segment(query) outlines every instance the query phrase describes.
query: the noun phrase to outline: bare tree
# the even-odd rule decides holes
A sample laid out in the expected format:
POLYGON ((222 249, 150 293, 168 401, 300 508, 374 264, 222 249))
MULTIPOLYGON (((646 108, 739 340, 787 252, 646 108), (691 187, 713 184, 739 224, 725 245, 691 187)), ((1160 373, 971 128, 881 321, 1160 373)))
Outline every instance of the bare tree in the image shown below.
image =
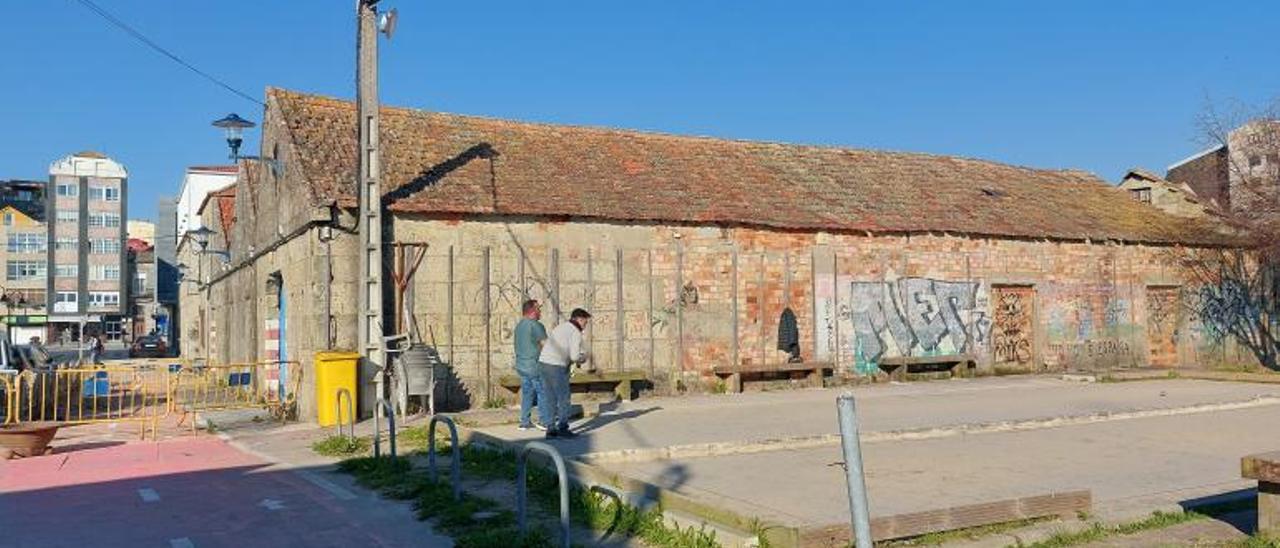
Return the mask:
POLYGON ((1184 302, 1203 327, 1224 338, 1229 338, 1246 349, 1266 368, 1280 370, 1280 279, 1280 115, 1280 100, 1261 108, 1250 108, 1241 102, 1230 102, 1223 105, 1208 104, 1197 122, 1203 146, 1225 147, 1228 199, 1214 208, 1214 213, 1230 235, 1225 246, 1213 248, 1185 248, 1178 251, 1177 261, 1183 268, 1190 284, 1184 302))

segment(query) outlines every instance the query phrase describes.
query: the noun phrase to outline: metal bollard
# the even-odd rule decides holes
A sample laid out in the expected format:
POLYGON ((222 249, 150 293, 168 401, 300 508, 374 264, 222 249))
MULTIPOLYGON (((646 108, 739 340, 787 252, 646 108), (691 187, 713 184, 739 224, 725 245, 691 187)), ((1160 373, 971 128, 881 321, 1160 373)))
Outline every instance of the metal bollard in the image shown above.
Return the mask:
POLYGON ((395 415, 394 411, 390 404, 383 398, 379 398, 376 402, 374 416, 374 425, 375 431, 373 440, 374 458, 381 457, 381 451, 380 447, 381 437, 380 423, 378 419, 380 412, 385 412, 389 425, 390 456, 393 460, 397 457, 395 415))
POLYGON ((527 532, 527 487, 526 483, 527 471, 527 457, 530 452, 536 450, 546 454, 551 457, 555 465, 559 480, 560 504, 560 517, 562 533, 562 545, 566 548, 570 548, 569 493, 568 479, 565 462, 560 454, 554 447, 542 442, 533 441, 525 444, 517 454, 517 464, 516 495, 517 515, 519 530, 522 534, 527 532))
POLYGON ((850 507, 852 518, 852 524, 856 545, 860 548, 873 546, 872 541, 867 494, 860 445, 854 394, 847 392, 838 397, 837 403, 843 455, 845 462, 850 507))
POLYGON ((432 482, 437 480, 435 443, 435 428, 438 421, 444 421, 449 430, 451 439, 451 478, 453 493, 455 500, 461 501, 460 463, 461 459, 457 430, 454 422, 449 416, 437 415, 431 418, 428 428, 428 452, 429 476, 432 482))
POLYGON ((342 403, 344 396, 347 403, 347 416, 350 420, 349 425, 349 433, 348 437, 353 440, 355 439, 355 434, 354 430, 355 426, 354 407, 350 392, 345 388, 338 388, 336 391, 335 410, 337 434, 339 436, 343 435, 342 403))

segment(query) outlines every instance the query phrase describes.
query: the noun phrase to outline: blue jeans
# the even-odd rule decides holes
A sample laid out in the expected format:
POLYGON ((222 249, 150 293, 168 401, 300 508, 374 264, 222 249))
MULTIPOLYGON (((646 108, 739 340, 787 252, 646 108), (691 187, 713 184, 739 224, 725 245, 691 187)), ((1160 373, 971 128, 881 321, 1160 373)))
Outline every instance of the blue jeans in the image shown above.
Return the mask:
POLYGON ((531 414, 533 406, 538 405, 540 411, 545 406, 538 403, 546 400, 540 374, 516 370, 521 380, 520 395, 520 426, 531 426, 531 414))
POLYGON ((570 413, 570 380, 568 367, 552 365, 540 362, 539 364, 545 397, 538 406, 541 421, 549 430, 568 429, 570 413))

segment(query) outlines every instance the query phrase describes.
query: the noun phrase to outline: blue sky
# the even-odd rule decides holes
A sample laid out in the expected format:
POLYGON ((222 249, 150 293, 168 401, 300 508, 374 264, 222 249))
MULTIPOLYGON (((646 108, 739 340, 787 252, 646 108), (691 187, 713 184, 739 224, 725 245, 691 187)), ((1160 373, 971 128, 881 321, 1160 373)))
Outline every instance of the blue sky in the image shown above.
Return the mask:
MULTIPOLYGON (((1130 166, 1163 167, 1197 150, 1195 120, 1208 99, 1262 103, 1280 94, 1280 43, 1273 38, 1280 2, 1083 1, 895 2, 600 2, 459 2, 383 0, 381 5, 400 9, 400 26, 393 41, 382 45, 382 95, 385 103, 437 110, 539 121, 624 127, 701 135, 963 155, 1032 166, 1082 168, 1114 181, 1130 166)), ((232 110, 259 122, 262 108, 221 90, 137 43, 73 0, 7 2, 0 23, 0 109, 6 128, 0 134, 0 178, 45 178, 49 162, 81 149, 100 149, 126 164, 131 172, 130 216, 152 218, 158 197, 176 193, 184 166, 224 162, 226 145, 208 123, 232 110)), ((153 0, 96 0, 102 6, 194 64, 259 98, 267 85, 353 97, 353 0, 239 0, 160 2, 153 0)))

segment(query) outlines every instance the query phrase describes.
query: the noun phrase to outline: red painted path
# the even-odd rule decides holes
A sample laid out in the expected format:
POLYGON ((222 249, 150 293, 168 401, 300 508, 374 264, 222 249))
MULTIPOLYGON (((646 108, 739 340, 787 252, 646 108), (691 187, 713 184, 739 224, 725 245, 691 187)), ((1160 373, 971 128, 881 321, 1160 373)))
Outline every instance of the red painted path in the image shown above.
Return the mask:
MULTIPOLYGON (((326 489, 289 470, 263 470, 269 464, 218 439, 202 436, 158 442, 108 443, 63 447, 54 455, 0 462, 0 547, 126 547, 143 546, 174 547, 329 546, 339 547, 404 546, 406 539, 417 539, 416 545, 441 545, 441 541, 389 529, 421 526, 412 522, 412 516, 390 516, 398 511, 377 506, 386 503, 355 491, 326 489)), ((342 480, 316 471, 311 476, 328 477, 336 483, 342 480)))

